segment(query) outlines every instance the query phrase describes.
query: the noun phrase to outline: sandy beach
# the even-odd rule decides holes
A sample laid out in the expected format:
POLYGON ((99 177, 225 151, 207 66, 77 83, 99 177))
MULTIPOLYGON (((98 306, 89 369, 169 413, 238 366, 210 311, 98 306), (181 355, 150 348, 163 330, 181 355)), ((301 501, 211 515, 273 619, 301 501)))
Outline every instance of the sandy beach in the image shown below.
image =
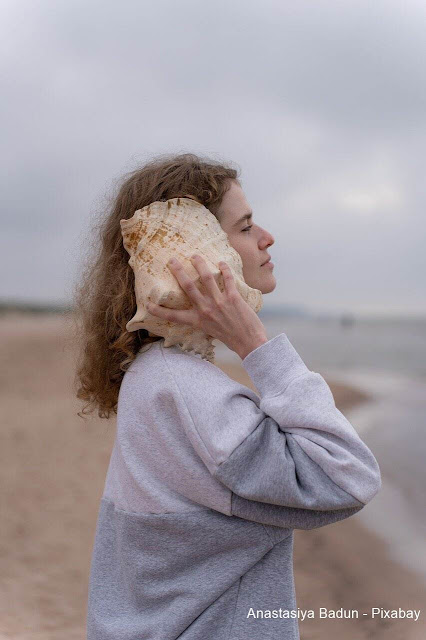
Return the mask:
MULTIPOLYGON (((115 434, 115 419, 105 420, 93 417, 84 421, 76 414, 83 406, 73 395, 74 359, 68 321, 61 316, 12 314, 0 318, 0 332, 2 348, 1 389, 3 412, 0 455, 1 501, 0 639, 31 640, 84 640, 89 569, 98 509, 115 434)), ((425 640, 425 586, 417 575, 395 559, 385 539, 365 527, 357 515, 349 519, 317 530, 295 532, 294 564, 298 608, 315 610, 315 618, 299 621, 301 640, 328 640, 332 638, 347 640, 425 640), (362 617, 362 612, 370 612, 373 606, 387 610, 422 610, 419 620, 362 617), (319 607, 360 611, 359 619, 318 619, 319 607)), ((344 413, 369 399, 367 395, 338 380, 327 378, 338 408, 344 413)), ((251 380, 241 366, 217 362, 227 374, 253 389, 251 380)), ((368 433, 365 442, 374 449, 375 435, 368 433)))

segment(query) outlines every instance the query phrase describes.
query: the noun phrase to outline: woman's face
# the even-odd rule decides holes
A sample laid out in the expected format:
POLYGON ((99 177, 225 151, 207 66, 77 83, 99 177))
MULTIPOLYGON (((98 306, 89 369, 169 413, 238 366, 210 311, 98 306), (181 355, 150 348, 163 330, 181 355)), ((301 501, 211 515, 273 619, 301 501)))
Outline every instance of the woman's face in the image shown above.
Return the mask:
POLYGON ((242 259, 244 280, 250 287, 258 289, 264 294, 273 291, 277 285, 273 272, 273 266, 261 265, 271 256, 267 250, 274 242, 273 236, 266 230, 254 223, 253 218, 240 220, 246 215, 250 213, 251 209, 240 186, 232 179, 231 187, 225 194, 217 213, 217 217, 223 230, 227 233, 230 245, 238 252, 242 259))

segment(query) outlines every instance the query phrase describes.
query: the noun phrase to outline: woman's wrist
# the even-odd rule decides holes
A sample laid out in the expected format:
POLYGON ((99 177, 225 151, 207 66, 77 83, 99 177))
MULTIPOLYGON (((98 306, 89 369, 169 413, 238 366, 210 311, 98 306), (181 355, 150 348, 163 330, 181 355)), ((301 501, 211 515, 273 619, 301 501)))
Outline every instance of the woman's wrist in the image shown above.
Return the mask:
POLYGON ((247 355, 260 346, 268 341, 266 334, 263 334, 258 336, 251 338, 243 344, 239 346, 238 350, 236 352, 243 361, 247 355))

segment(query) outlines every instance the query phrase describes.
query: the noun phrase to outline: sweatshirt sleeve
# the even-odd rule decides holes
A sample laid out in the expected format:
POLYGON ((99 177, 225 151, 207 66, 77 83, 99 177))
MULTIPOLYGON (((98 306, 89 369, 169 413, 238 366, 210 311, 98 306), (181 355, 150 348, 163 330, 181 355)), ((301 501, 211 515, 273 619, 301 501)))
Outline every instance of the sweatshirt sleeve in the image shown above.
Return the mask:
POLYGON ((320 527, 348 517, 362 509, 377 493, 381 486, 380 470, 376 459, 346 418, 336 407, 330 388, 321 375, 309 370, 285 334, 282 333, 250 352, 242 362, 260 395, 233 381, 211 363, 217 373, 200 368, 193 372, 194 380, 175 379, 188 409, 188 435, 212 475, 232 491, 232 514, 246 519, 276 526, 305 529, 320 527))

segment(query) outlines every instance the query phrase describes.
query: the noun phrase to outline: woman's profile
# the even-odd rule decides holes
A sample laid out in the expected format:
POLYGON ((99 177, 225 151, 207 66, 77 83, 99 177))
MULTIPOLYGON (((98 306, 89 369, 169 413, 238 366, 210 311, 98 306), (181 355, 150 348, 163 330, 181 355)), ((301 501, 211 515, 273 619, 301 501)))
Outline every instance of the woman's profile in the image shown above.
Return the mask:
POLYGON ((117 413, 117 431, 99 509, 91 563, 87 615, 87 640, 230 640, 299 638, 298 613, 293 573, 293 530, 316 528, 351 517, 373 499, 382 483, 376 458, 336 406, 330 388, 320 374, 309 370, 284 331, 270 340, 261 319, 238 292, 230 265, 219 263, 224 285, 222 292, 202 255, 192 261, 204 287, 200 291, 179 261, 168 266, 192 305, 181 310, 150 303, 148 313, 171 323, 180 323, 205 332, 238 354, 258 393, 228 377, 218 366, 176 345, 164 346, 164 338, 142 329, 127 332, 126 325, 137 310, 133 273, 122 237, 119 221, 152 203, 191 195, 215 216, 241 258, 245 283, 265 295, 276 288, 270 249, 275 240, 251 209, 234 166, 187 154, 158 156, 124 178, 99 231, 99 243, 75 296, 81 322, 81 353, 77 369, 78 397, 102 418, 117 413), (273 611, 275 615, 257 616, 257 611, 273 611))

